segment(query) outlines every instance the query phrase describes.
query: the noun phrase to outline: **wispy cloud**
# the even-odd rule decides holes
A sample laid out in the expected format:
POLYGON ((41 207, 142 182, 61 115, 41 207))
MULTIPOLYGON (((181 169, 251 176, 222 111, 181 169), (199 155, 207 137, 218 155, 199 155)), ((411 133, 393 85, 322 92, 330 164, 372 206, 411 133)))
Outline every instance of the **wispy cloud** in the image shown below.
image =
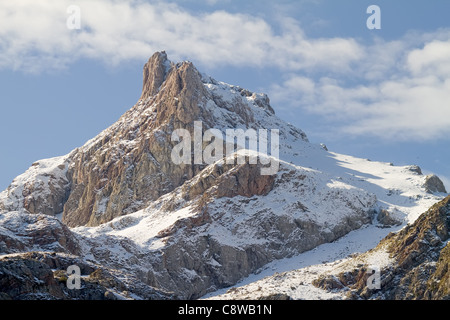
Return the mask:
POLYGON ((356 41, 347 38, 315 39, 307 38, 294 19, 284 19, 277 28, 278 32, 262 18, 249 15, 217 11, 208 13, 192 14, 178 5, 159 2, 96 0, 50 0, 44 1, 19 0, 7 2, 0 2, 0 68, 10 68, 37 72, 50 68, 60 67, 82 58, 98 59, 109 64, 115 64, 132 59, 146 59, 156 50, 167 50, 172 57, 194 59, 210 65, 219 64, 257 66, 274 66, 284 69, 296 70, 318 68, 338 70, 345 68, 354 60, 361 58, 362 50, 356 41), (74 3, 81 8, 81 30, 70 30, 65 26, 68 17, 67 8, 74 3))
POLYGON ((353 68, 351 73, 331 72, 326 76, 301 76, 293 72, 284 83, 273 85, 271 96, 278 103, 287 105, 291 108, 301 108, 312 114, 320 115, 330 124, 329 129, 336 133, 352 136, 374 136, 389 140, 413 140, 422 141, 449 136, 450 129, 450 30, 441 30, 419 36, 406 35, 403 39, 389 42, 378 40, 373 44, 364 48, 365 53, 362 58, 352 62, 353 68))

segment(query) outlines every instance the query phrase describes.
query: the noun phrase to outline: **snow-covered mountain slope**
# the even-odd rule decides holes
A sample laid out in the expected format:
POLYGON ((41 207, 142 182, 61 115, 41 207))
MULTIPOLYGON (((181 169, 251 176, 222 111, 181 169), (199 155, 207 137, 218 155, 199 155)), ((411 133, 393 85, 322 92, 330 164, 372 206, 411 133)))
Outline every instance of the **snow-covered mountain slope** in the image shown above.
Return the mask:
POLYGON ((419 216, 414 223, 409 224, 398 232, 388 234, 375 247, 372 241, 375 237, 368 241, 367 234, 385 234, 375 230, 364 230, 370 226, 353 232, 333 243, 324 244, 308 252, 295 257, 276 261, 265 266, 263 270, 250 276, 231 288, 222 289, 204 296, 203 299, 260 299, 270 297, 280 299, 422 299, 440 299, 448 300, 450 296, 449 288, 450 282, 449 272, 450 256, 450 197, 446 197, 419 216), (348 255, 349 249, 357 247, 364 250, 359 253, 348 255))
MULTIPOLYGON (((323 163, 315 162, 316 168, 306 168, 282 161, 273 190, 266 195, 249 197, 237 196, 233 197, 213 198, 208 202, 206 211, 198 208, 199 198, 190 199, 184 192, 191 189, 195 181, 187 184, 162 197, 153 205, 145 209, 111 221, 98 227, 80 227, 71 230, 84 238, 86 257, 101 264, 110 265, 113 260, 117 267, 135 269, 152 274, 153 279, 150 285, 176 283, 165 290, 176 290, 182 282, 187 283, 185 290, 203 288, 196 297, 211 290, 230 285, 235 286, 236 281, 251 282, 262 276, 282 271, 294 270, 304 266, 309 268, 294 272, 302 283, 307 283, 308 270, 313 270, 311 281, 317 273, 331 268, 329 263, 343 259, 350 255, 371 249, 390 232, 398 230, 443 197, 426 193, 422 187, 425 177, 411 171, 409 167, 396 167, 386 163, 378 163, 327 152, 319 147, 308 146, 309 154, 324 155, 323 163), (393 218, 394 226, 380 223, 376 218, 381 212, 388 212, 393 218), (337 158, 345 162, 345 166, 332 165, 337 158), (154 268, 161 265, 165 258, 165 268, 161 270, 154 268), (225 278, 217 283, 210 281, 217 277, 225 278), (109 251, 107 259, 102 258, 105 251, 109 251), (256 271, 257 275, 244 276, 256 271), (124 246, 124 241, 134 247, 124 246), (182 279, 172 280, 179 275, 182 279), (147 266, 153 266, 151 273, 147 266)), ((310 286, 317 295, 289 294, 293 298, 327 298, 334 295, 310 286)), ((214 174, 214 165, 201 172, 208 177, 214 174)), ((279 282, 271 288, 279 293, 283 285, 279 282)), ((270 284, 260 285, 269 291, 270 284)))
POLYGON ((10 211, 23 210, 33 213, 39 213, 52 215, 63 211, 63 206, 70 188, 70 185, 66 175, 68 166, 68 161, 70 155, 58 157, 36 161, 26 172, 15 178, 7 189, 0 193, 0 210, 10 211))
POLYGON ((257 299, 278 295, 280 299, 287 298, 297 300, 347 299, 348 290, 326 290, 314 284, 322 275, 336 275, 342 272, 359 268, 371 266, 379 268, 387 268, 395 262, 389 255, 383 247, 377 249, 368 254, 366 252, 376 247, 381 240, 390 232, 398 231, 399 227, 393 228, 381 228, 374 225, 367 225, 357 230, 353 231, 341 238, 331 243, 323 244, 311 250, 293 257, 273 261, 251 275, 243 279, 238 283, 230 287, 221 289, 206 295, 201 299, 223 300, 234 299, 257 299))
MULTIPOLYGON (((18 211, 23 215, 44 213, 50 215, 62 214, 62 222, 67 225, 78 244, 80 258, 111 270, 119 270, 123 281, 128 277, 181 298, 198 298, 208 293, 233 285, 270 263, 276 268, 278 259, 306 259, 304 266, 320 262, 312 250, 326 250, 329 262, 373 247, 383 236, 413 221, 427 208, 443 198, 445 190, 437 183, 436 177, 424 177, 416 166, 400 166, 328 152, 323 146, 310 143, 303 132, 276 116, 266 95, 253 93, 239 87, 220 82, 198 72, 190 62, 171 63, 165 53, 155 53, 144 68, 144 85, 141 99, 114 124, 84 145, 63 157, 39 161, 0 195, 0 208, 5 216, 11 211, 18 211), (268 139, 267 149, 276 151, 265 154, 259 145, 246 153, 240 149, 208 163, 174 163, 171 152, 178 142, 173 141, 173 131, 184 128, 192 137, 214 128, 215 146, 226 146, 226 130, 278 130, 280 141, 268 139), (258 164, 236 163, 230 160, 242 153, 259 158, 258 164), (269 174, 262 174, 268 165, 277 169, 269 174), (201 131, 197 131, 201 121, 201 131)), ((4 220, 6 230, 17 215, 10 215, 4 220)), ((209 141, 202 141, 200 150, 206 152, 209 141)))

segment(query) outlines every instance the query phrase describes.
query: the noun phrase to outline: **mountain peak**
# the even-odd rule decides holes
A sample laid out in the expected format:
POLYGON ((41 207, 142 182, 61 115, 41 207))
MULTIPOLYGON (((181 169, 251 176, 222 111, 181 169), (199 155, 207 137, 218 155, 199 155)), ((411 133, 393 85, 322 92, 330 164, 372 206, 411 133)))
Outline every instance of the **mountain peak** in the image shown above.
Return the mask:
POLYGON ((145 100, 149 97, 154 95, 158 92, 160 87, 164 81, 170 68, 171 63, 168 59, 167 55, 165 51, 156 52, 149 58, 148 62, 144 65, 143 72, 143 86, 141 98, 145 100))

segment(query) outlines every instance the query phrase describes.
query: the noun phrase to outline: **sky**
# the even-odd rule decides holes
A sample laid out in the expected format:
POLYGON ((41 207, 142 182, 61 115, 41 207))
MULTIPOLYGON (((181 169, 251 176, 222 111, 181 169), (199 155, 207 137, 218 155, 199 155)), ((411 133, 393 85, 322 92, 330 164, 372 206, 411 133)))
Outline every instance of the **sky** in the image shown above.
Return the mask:
POLYGON ((172 61, 190 60, 201 71, 216 79, 254 91, 267 93, 278 116, 303 130, 312 143, 325 143, 330 151, 402 165, 418 164, 424 173, 436 173, 450 189, 450 88, 450 0, 417 1, 411 0, 298 0, 292 1, 240 0, 121 1, 111 0, 16 0, 0 2, 0 190, 5 189, 17 175, 22 173, 36 160, 63 155, 80 146, 112 124, 139 99, 142 87, 142 67, 154 52, 165 50, 172 61), (367 10, 370 5, 379 6, 379 15, 367 10), (380 29, 368 28, 368 23, 379 23, 380 29))

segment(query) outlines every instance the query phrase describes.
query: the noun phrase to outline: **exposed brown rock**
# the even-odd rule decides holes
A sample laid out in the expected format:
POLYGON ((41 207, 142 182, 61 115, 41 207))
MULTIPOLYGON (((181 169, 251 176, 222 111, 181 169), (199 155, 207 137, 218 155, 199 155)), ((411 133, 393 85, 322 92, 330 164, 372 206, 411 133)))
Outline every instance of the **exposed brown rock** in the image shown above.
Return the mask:
POLYGON ((189 190, 189 200, 198 195, 203 194, 210 188, 215 186, 213 194, 216 198, 229 197, 233 197, 238 195, 248 197, 256 195, 266 195, 272 190, 275 180, 275 175, 261 175, 261 165, 242 164, 236 165, 228 165, 221 163, 217 163, 212 166, 211 170, 201 173, 198 179, 193 183, 186 186, 189 190))
POLYGON ((144 100, 157 94, 161 86, 165 79, 169 66, 169 62, 167 58, 167 54, 163 51, 164 52, 157 52, 154 54, 152 56, 144 66, 143 73, 143 87, 142 92, 141 99, 144 100))
POLYGON ((134 289, 134 294, 140 295, 143 299, 169 299, 175 297, 140 283, 135 283, 133 288, 119 279, 110 271, 86 262, 75 256, 54 253, 38 252, 29 252, 8 256, 0 256, 0 300, 112 300, 132 298, 128 293, 130 289, 134 289), (68 275, 67 270, 70 265, 75 265, 79 267, 82 276, 80 289, 69 289, 67 285, 68 275))
POLYGON ((426 285, 426 290, 422 296, 432 299, 445 299, 450 300, 450 244, 447 244, 441 251, 438 258, 435 269, 434 273, 428 278, 426 285))

